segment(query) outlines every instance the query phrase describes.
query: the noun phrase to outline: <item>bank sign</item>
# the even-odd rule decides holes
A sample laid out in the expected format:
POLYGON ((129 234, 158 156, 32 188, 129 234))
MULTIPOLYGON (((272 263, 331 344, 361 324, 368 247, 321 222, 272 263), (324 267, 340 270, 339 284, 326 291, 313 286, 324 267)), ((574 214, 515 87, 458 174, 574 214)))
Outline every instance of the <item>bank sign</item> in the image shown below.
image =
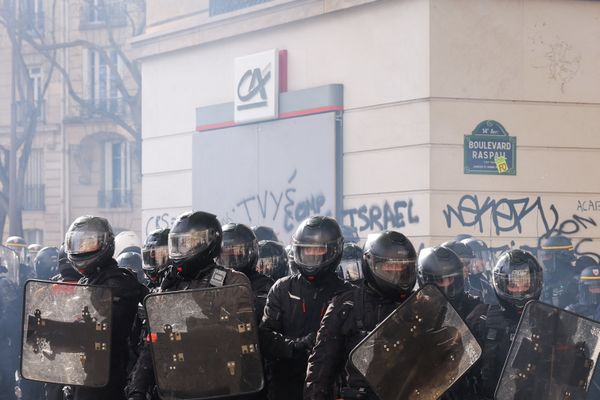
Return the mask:
POLYGON ((274 49, 263 52, 236 58, 234 72, 234 122, 243 123, 278 118, 279 88, 279 64, 278 51, 274 49))
POLYGON ((500 123, 492 120, 487 120, 478 124, 472 134, 464 136, 464 174, 511 175, 516 175, 516 137, 511 137, 500 123))

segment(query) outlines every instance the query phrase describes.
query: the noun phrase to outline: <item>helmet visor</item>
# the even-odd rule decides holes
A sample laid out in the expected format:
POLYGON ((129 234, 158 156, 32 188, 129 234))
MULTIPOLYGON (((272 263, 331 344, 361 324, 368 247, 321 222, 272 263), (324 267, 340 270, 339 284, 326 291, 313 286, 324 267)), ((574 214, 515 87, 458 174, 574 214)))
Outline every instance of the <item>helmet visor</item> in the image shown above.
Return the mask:
POLYGON ((377 256, 373 256, 373 273, 381 279, 391 284, 404 290, 411 290, 415 283, 417 274, 416 265, 416 260, 412 259, 400 259, 382 258, 377 256))
POLYGON ((168 263, 169 257, 168 248, 167 244, 162 246, 155 246, 142 249, 143 265, 143 269, 153 269, 157 268, 161 269, 165 267, 168 263))
POLYGON ((270 256, 268 257, 263 257, 258 260, 256 269, 258 273, 260 273, 264 275, 271 276, 275 273, 279 266, 283 266, 285 269, 286 263, 285 258, 278 256, 270 256))
POLYGON ((180 259, 192 257, 207 249, 213 241, 217 239, 217 234, 215 231, 206 229, 207 230, 195 230, 179 233, 170 233, 168 239, 169 258, 173 259, 180 259))
POLYGON ((75 255, 80 254, 93 253, 101 250, 103 246, 108 240, 108 233, 104 232, 90 231, 71 231, 67 233, 65 240, 65 250, 68 254, 75 255))
POLYGON ((228 245, 223 246, 217 261, 219 265, 235 269, 239 269, 245 267, 256 254, 257 252, 257 245, 255 241, 252 242, 228 245))
POLYGON ((494 276, 495 282, 498 289, 507 296, 517 300, 521 300, 532 299, 535 294, 538 290, 541 284, 542 277, 535 272, 531 272, 527 267, 523 269, 513 269, 509 274, 499 273, 495 273, 494 276))
POLYGON ((342 260, 339 267, 340 277, 345 280, 350 282, 354 282, 362 279, 363 277, 361 263, 357 260, 342 260))
POLYGON ((316 269, 334 261, 339 256, 341 251, 339 241, 322 244, 312 244, 294 243, 293 248, 293 258, 296 263, 308 269, 316 269))

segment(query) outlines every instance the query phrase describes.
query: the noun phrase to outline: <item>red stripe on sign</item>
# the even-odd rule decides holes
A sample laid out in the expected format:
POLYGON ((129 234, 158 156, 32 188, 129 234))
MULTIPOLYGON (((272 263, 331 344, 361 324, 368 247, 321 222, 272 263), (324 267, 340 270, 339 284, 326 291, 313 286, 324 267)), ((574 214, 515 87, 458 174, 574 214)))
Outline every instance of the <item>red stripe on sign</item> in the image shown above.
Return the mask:
POLYGON ((235 126, 236 124, 232 121, 228 121, 230 122, 225 122, 213 124, 203 125, 197 126, 196 131, 200 132, 209 130, 220 129, 235 126))
POLYGON ((312 109, 295 111, 281 114, 279 116, 281 119, 307 115, 328 112, 335 111, 339 111, 343 110, 343 107, 339 105, 332 106, 326 106, 312 109))
POLYGON ((279 93, 287 92, 288 88, 288 54, 287 50, 279 50, 279 93))
MULTIPOLYGON (((286 113, 280 114, 278 119, 284 119, 315 114, 328 112, 339 111, 343 111, 343 106, 335 105, 333 106, 327 106, 304 110, 295 111, 286 113)), ((232 127, 238 125, 232 121, 227 122, 197 126, 196 131, 200 132, 225 128, 232 127)), ((258 121, 255 123, 264 122, 268 122, 269 120, 265 121, 258 121)))

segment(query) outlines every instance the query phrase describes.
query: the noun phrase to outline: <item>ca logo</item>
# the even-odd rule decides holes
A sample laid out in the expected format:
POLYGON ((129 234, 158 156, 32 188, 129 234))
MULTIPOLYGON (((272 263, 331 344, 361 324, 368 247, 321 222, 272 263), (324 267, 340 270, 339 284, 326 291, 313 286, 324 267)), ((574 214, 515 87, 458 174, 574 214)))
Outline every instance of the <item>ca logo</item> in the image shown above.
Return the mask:
POLYGON ((239 105, 236 109, 243 110, 265 106, 267 103, 267 93, 265 87, 271 77, 271 64, 269 63, 262 71, 258 68, 250 69, 245 72, 238 83, 237 92, 238 98, 243 102, 247 102, 255 99, 259 94, 259 99, 250 103, 239 105))

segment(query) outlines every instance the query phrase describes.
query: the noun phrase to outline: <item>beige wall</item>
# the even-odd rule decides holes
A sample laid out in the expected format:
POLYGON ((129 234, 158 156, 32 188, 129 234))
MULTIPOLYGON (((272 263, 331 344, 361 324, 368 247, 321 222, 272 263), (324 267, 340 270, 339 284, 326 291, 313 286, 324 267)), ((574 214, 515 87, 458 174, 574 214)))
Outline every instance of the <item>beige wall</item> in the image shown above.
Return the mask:
MULTIPOLYGON (((408 199, 407 191, 421 193, 427 189, 429 179, 428 144, 429 107, 422 99, 428 94, 428 8, 426 3, 415 1, 388 1, 361 6, 261 31, 143 60, 144 85, 143 100, 143 224, 167 212, 170 217, 191 206, 191 138, 194 132, 196 107, 232 101, 234 58, 273 47, 288 50, 289 91, 336 83, 344 83, 344 183, 347 208, 378 200, 381 194, 390 201, 408 199), (415 171, 406 179, 390 179, 389 175, 371 173, 382 168, 390 172, 408 170, 415 171), (169 163, 155 163, 160 156, 169 163)), ((426 197, 419 204, 422 226, 426 226, 427 214, 426 197)), ((221 155, 215 155, 216 163, 221 155)))
POLYGON ((484 237, 496 245, 514 242, 535 245, 538 237, 548 232, 546 224, 571 235, 575 239, 592 238, 597 242, 581 247, 600 252, 600 226, 600 209, 590 211, 580 205, 579 201, 600 200, 600 173, 596 167, 600 151, 600 50, 597 45, 600 34, 600 3, 584 1, 486 1, 478 2, 440 0, 431 2, 431 87, 432 195, 431 199, 432 235, 445 238, 461 231, 484 237), (517 141, 517 176, 463 175, 463 136, 470 133, 479 122, 489 119, 498 120, 517 141), (459 204, 477 211, 463 211, 450 219, 450 228, 443 212, 449 206, 458 211, 459 204), (482 228, 463 226, 482 219, 482 228), (475 204, 463 195, 477 195, 479 206, 475 204), (539 197, 541 207, 533 206, 539 197), (489 196, 488 209, 483 206, 489 196))
POLYGON ((143 62, 144 92, 143 224, 165 214, 167 220, 191 205, 191 138, 194 133, 196 107, 232 101, 233 58, 271 48, 288 49, 290 91, 333 83, 344 84, 344 192, 345 224, 353 221, 363 236, 384 226, 399 228, 421 244, 439 243, 463 232, 482 237, 495 247, 511 243, 535 245, 538 237, 554 227, 577 239, 591 238, 597 241, 583 244, 582 250, 600 246, 600 202, 597 211, 583 205, 600 200, 600 174, 595 166, 600 148, 598 100, 600 93, 599 2, 564 0, 509 0, 505 1, 439 0, 354 1, 281 1, 212 21, 202 9, 205 5, 185 3, 180 28, 155 18, 147 36, 134 40, 133 50, 143 62), (463 139, 481 120, 496 119, 517 139, 517 176, 464 175, 463 169, 463 139), (167 166, 153 162, 160 155, 171 161, 167 166), (477 196, 478 206, 469 203, 469 196, 477 196), (412 204, 410 214, 403 204, 412 204))

